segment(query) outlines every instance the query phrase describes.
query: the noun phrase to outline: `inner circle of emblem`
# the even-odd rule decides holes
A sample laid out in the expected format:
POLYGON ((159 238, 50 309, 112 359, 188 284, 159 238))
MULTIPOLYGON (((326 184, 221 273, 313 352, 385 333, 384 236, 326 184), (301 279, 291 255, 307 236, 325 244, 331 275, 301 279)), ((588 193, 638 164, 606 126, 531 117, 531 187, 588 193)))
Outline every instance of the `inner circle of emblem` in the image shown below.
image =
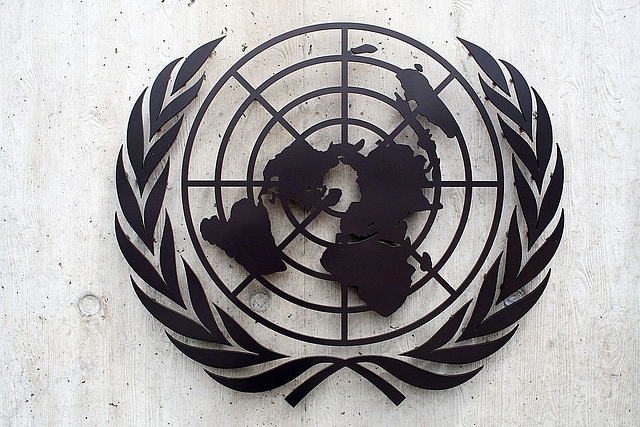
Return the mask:
POLYGON ((279 36, 256 48, 231 67, 214 85, 197 114, 186 145, 182 176, 183 205, 188 231, 201 262, 220 290, 247 315, 277 332, 293 338, 324 345, 357 345, 374 343, 402 335, 426 323, 444 311, 467 289, 485 262, 494 241, 501 217, 504 187, 503 167, 499 144, 489 116, 476 93, 455 68, 427 46, 397 32, 363 24, 336 23, 302 28, 279 36), (394 189, 393 178, 399 180, 398 188, 412 180, 396 172, 406 159, 425 167, 416 208, 387 229, 350 233, 345 230, 361 227, 350 215, 360 207, 358 219, 377 218, 389 209, 377 209, 364 182, 394 189), (247 243, 241 237, 228 244, 206 237, 205 225, 227 226, 248 213, 253 248, 247 254, 254 260, 277 248, 282 258, 261 270, 233 253, 229 246, 247 243), (381 304, 365 295, 361 286, 356 293, 348 280, 361 271, 365 276, 378 267, 395 279, 407 279, 407 287, 392 305, 393 286, 381 304), (310 39, 334 40, 315 56, 305 45, 302 57, 280 55, 310 39), (271 306, 279 304, 285 309, 252 310, 249 296, 264 289, 272 295, 271 306), (378 249, 349 257, 349 273, 344 273, 339 255, 375 241, 378 249), (469 237, 468 220, 472 216, 487 217, 485 229, 473 230, 476 242, 469 237), (355 190, 330 186, 332 175, 347 181, 351 176, 355 190), (319 186, 299 182, 300 173, 320 176, 319 186), (300 87, 299 79, 305 82, 317 73, 320 87, 300 87), (393 55, 393 62, 375 46, 406 53, 393 55), (455 114, 463 102, 472 115, 460 118, 455 114), (323 325, 312 332, 300 326, 320 320, 323 325), (459 256, 459 248, 474 249, 472 255, 459 256), (301 316, 294 307, 301 307, 308 317, 301 316), (379 113, 372 117, 366 116, 371 108, 379 113), (479 179, 478 169, 490 170, 479 179), (468 129, 471 120, 482 123, 468 129), (474 150, 479 145, 484 151, 481 156, 474 150), (266 65, 274 63, 277 67, 271 72, 266 65), (377 326, 367 329, 373 317, 377 326), (365 256, 380 253, 380 259, 365 256), (381 84, 368 87, 373 80, 381 84))

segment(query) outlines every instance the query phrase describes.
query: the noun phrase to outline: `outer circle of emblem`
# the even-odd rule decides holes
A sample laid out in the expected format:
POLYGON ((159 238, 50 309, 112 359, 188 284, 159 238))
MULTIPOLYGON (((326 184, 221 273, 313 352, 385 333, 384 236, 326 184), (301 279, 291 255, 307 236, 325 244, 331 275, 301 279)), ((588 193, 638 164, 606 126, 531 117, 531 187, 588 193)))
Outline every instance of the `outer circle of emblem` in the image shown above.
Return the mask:
POLYGON ((454 387, 472 378, 481 368, 467 366, 496 352, 514 336, 518 326, 512 326, 536 304, 550 280, 548 265, 560 244, 565 214, 559 209, 564 179, 562 153, 553 142, 550 116, 543 101, 515 67, 503 60, 501 64, 479 46, 460 40, 481 70, 480 81, 485 103, 450 64, 420 42, 390 30, 361 24, 320 24, 290 32, 265 43, 242 59, 220 79, 199 109, 188 136, 182 171, 182 197, 187 226, 198 256, 214 282, 243 312, 282 335, 314 343, 356 348, 406 334, 441 314, 438 329, 410 350, 344 357, 307 354, 295 359, 263 346, 223 309, 209 301, 199 275, 176 247, 169 212, 163 209, 170 173, 169 154, 184 122, 181 112, 194 104, 205 78, 200 70, 222 38, 203 45, 185 59, 172 61, 137 99, 130 116, 125 147, 121 149, 116 166, 116 184, 121 211, 115 215, 116 235, 122 254, 135 273, 130 280, 139 299, 154 317, 173 332, 168 339, 187 356, 210 368, 205 371, 220 384, 243 392, 260 392, 286 385, 317 365, 325 366, 299 383, 285 398, 294 407, 321 382, 344 367, 364 377, 398 406, 406 397, 373 369, 371 365, 412 386, 434 390, 454 387), (253 82, 247 65, 280 43, 282 53, 296 47, 290 40, 324 32, 335 32, 337 52, 311 56, 311 43, 305 58, 253 82), (215 152, 204 146, 213 164, 202 177, 193 174, 193 156, 207 137, 198 131, 211 126, 211 105, 233 80, 245 93, 232 113, 215 152), (337 335, 318 337, 265 315, 282 301, 337 317, 337 335), (284 270, 291 270, 321 282, 340 282, 339 286, 322 286, 337 295, 337 304, 321 303, 290 294, 271 281, 284 270), (310 66, 335 65, 325 75, 339 75, 339 79, 279 103, 269 100, 270 90, 297 72, 318 72, 310 66), (204 232, 208 226, 224 227, 244 217, 252 234, 262 236, 260 251, 238 252, 238 240, 219 240, 220 234, 204 232), (354 168, 361 196, 342 205, 345 193, 325 182, 337 165, 354 168), (454 250, 472 247, 473 241, 465 240, 469 219, 478 209, 484 206, 488 226, 473 228, 486 234, 466 267, 454 250), (385 46, 404 44, 404 51, 420 59, 413 69, 392 64, 375 56, 377 36, 385 46), (381 80, 399 80, 404 93, 389 94, 357 83, 360 65, 381 73, 381 80), (395 320, 396 309, 407 322, 392 330, 357 336, 357 316, 395 320), (321 105, 337 105, 338 114, 298 126, 298 118, 312 99, 336 98, 321 105), (375 283, 379 275, 405 285, 401 299, 384 292, 374 299, 359 275, 375 283), (220 260, 233 258, 249 272, 240 282, 230 286, 211 254, 217 251, 220 260), (286 248, 296 237, 318 246, 318 264, 308 265, 286 248), (517 198, 508 226, 502 224, 505 171, 514 182, 513 198, 517 198), (380 103, 377 110, 399 120, 394 124, 361 118, 363 99, 380 103), (248 138, 242 120, 254 113, 258 105, 265 119, 254 138, 248 138), (306 182, 295 169, 283 169, 281 159, 293 160, 318 181, 306 182), (452 286, 444 277, 452 256, 463 276, 452 286), (452 305, 473 281, 480 285, 475 299, 452 305), (244 154, 243 177, 225 177, 225 165, 230 161, 240 165, 244 154), (434 365, 462 365, 462 374, 443 374, 431 371, 434 365), (334 219, 332 234, 310 226, 319 215, 324 223, 334 219), (306 170, 303 153, 321 161, 323 168, 306 170), (428 282, 447 294, 442 300, 423 292, 428 282), (191 193, 199 191, 210 196, 199 212, 191 193), (442 218, 455 219, 450 236, 440 233, 442 218), (265 228, 275 208, 286 221, 265 228), (446 161, 455 152, 461 174, 455 179, 448 175, 457 164, 446 161), (469 154, 478 141, 483 141, 489 155, 469 154), (236 369, 257 366, 259 374, 243 377, 236 369), (493 176, 479 178, 478 169, 493 164, 493 176), (358 265, 369 265, 369 255, 384 255, 374 259, 375 275, 358 265), (504 228, 507 241, 494 245, 495 236, 504 228), (510 153, 510 167, 503 167, 500 153, 510 153), (459 124, 483 123, 469 132, 459 124), (358 274, 344 274, 342 260, 358 274), (376 186, 380 170, 388 180, 376 186), (450 99, 445 92, 455 87, 459 90, 450 99), (233 152, 241 140, 252 143, 233 152), (453 205, 452 188, 462 202, 453 205), (442 251, 434 250, 434 241, 442 241, 442 251), (406 308, 421 308, 416 318, 406 308), (410 207, 402 203, 406 195, 414 202, 410 207), (474 111, 475 117, 462 117, 463 111, 474 111), (450 205, 458 215, 443 214, 450 205), (241 300, 245 289, 254 299, 241 300), (275 262, 264 254, 281 254, 275 262), (425 310, 428 299, 435 305, 425 310), (494 126, 501 128, 498 140, 494 126), (278 144, 268 139, 276 134, 278 144), (461 98, 471 103, 458 105, 461 98))
MULTIPOLYGON (((219 79, 201 106, 192 128, 185 152, 183 171, 183 200, 188 229, 199 257, 212 279, 227 296, 249 316, 278 332, 300 340, 327 345, 352 345, 369 344, 402 335, 431 320, 452 304, 469 286, 482 266, 492 246, 500 220, 503 198, 503 177, 500 147, 487 111, 471 86, 454 67, 430 48, 397 32, 364 24, 324 24, 298 29, 272 39, 247 54, 219 79), (352 337, 358 326, 350 326, 351 318, 371 309, 375 301, 349 303, 348 284, 342 282, 340 299, 333 305, 316 303, 288 293, 267 277, 250 271, 235 283, 227 283, 221 277, 220 266, 214 266, 207 254, 210 245, 201 234, 201 222, 204 212, 193 214, 190 196, 204 188, 213 188, 216 218, 224 224, 232 224, 225 212, 226 205, 238 203, 238 197, 230 202, 223 197, 224 189, 235 188, 243 189, 243 197, 258 205, 263 191, 255 195, 256 190, 272 184, 262 178, 266 171, 255 169, 263 146, 277 125, 292 142, 288 147, 292 152, 297 144, 319 135, 315 153, 329 153, 330 143, 348 145, 359 128, 367 130, 380 142, 406 143, 401 138, 408 128, 418 142, 416 155, 424 154, 430 167, 431 205, 440 205, 443 191, 462 193, 462 206, 443 249, 435 260, 428 252, 418 251, 436 220, 439 209, 430 209, 419 228, 410 239, 410 258, 425 269, 414 273, 406 292, 409 299, 433 300, 430 308, 402 314, 408 320, 401 326, 368 336, 352 337), (421 124, 416 118, 449 86, 457 86, 464 94, 464 98, 482 121, 483 143, 489 147, 494 176, 489 180, 476 180, 465 134, 453 117, 440 119, 441 137, 456 147, 461 160, 457 167, 463 171, 462 179, 441 181, 441 164, 452 165, 437 156, 436 145, 423 144, 439 126, 421 124), (252 281, 267 289, 279 298, 304 309, 335 316, 336 334, 332 337, 320 337, 298 332, 295 323, 269 319, 252 309, 248 301, 239 298, 252 281), (451 284, 439 273, 461 242, 478 188, 493 191, 493 204, 486 213, 492 219, 484 234, 484 244, 468 265, 460 266, 465 275, 460 283, 451 284), (300 37, 327 32, 336 33, 336 53, 308 57, 296 63, 280 65, 277 72, 257 84, 250 83, 242 74, 257 66, 258 58, 300 37), (412 63, 398 66, 372 55, 360 55, 349 33, 372 37, 392 39, 407 49, 419 50, 432 67, 438 67, 442 78, 432 83, 419 71, 407 69, 412 63), (329 65, 324 69, 333 69, 339 80, 332 85, 304 92, 276 109, 264 93, 272 91, 280 81, 294 74, 317 69, 319 65, 329 65), (237 179, 224 179, 224 166, 233 155, 233 144, 238 142, 239 128, 250 114, 249 109, 256 105, 264 110, 267 116, 247 157, 244 176, 237 179), (224 88, 234 85, 245 94, 218 141, 209 141, 198 133, 201 123, 211 111, 224 88), (384 70, 403 84, 404 93, 400 96, 373 90, 350 80, 356 80, 353 64, 384 70), (401 120, 388 132, 377 123, 358 119, 359 111, 350 111, 350 100, 359 95, 383 104, 401 120), (313 98, 327 98, 336 97, 337 116, 315 121, 306 119, 303 128, 289 122, 288 115, 313 98), (214 179, 200 179, 190 176, 191 156, 197 139, 215 147, 215 164, 209 174, 214 179), (424 285, 430 281, 446 291, 437 301, 424 285), (427 105, 412 110, 408 100, 422 101, 427 105), (336 128, 334 141, 322 133, 332 127, 336 128), (431 90, 433 98, 420 99, 426 90, 431 90)), ((298 219, 284 200, 281 206, 293 227, 277 246, 290 269, 323 282, 341 282, 336 275, 310 267, 288 255, 284 250, 298 235, 311 241, 328 253, 337 242, 319 238, 306 228, 321 213, 344 219, 344 214, 327 207, 317 207, 298 219)), ((403 268, 403 263, 390 263, 389 269, 403 268)), ((289 162, 310 160, 300 156, 289 162)), ((247 245, 257 245, 248 235, 247 245)), ((428 115, 437 122, 437 111, 428 115)), ((444 115, 450 110, 443 102, 444 115)))

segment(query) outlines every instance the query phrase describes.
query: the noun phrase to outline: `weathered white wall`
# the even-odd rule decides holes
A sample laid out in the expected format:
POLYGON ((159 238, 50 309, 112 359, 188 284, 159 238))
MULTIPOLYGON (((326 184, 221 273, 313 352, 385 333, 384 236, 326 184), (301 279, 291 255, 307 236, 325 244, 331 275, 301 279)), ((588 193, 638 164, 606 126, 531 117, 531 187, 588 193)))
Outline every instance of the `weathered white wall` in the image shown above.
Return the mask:
POLYGON ((0 424, 14 426, 103 425, 249 425, 630 426, 639 424, 640 309, 639 192, 640 7, 636 0, 572 1, 402 1, 366 0, 331 2, 313 0, 243 1, 36 1, 2 0, 0 4, 0 158, 1 178, 0 265, 0 424), (133 294, 128 278, 129 270, 114 239, 113 218, 117 205, 114 168, 132 103, 166 63, 225 32, 225 54, 231 60, 273 36, 293 28, 326 21, 359 21, 395 29, 441 50, 458 36, 476 43, 518 67, 545 98, 565 160, 566 182, 563 204, 566 214, 565 238, 552 264, 552 283, 539 303, 523 320, 518 334, 506 347, 488 359, 484 370, 470 382, 449 391, 429 392, 406 387, 407 400, 398 408, 356 374, 342 371, 323 384, 296 408, 290 408, 279 391, 250 396, 230 391, 210 380, 198 364, 181 355, 133 294))

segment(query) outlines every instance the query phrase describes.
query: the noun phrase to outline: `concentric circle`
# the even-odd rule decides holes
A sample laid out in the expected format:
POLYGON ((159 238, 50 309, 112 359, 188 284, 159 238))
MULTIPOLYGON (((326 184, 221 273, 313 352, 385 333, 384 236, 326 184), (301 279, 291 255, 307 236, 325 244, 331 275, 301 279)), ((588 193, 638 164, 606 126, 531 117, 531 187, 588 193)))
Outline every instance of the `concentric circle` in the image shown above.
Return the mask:
POLYGON ((200 259, 212 279, 225 295, 249 316, 277 332, 296 339, 326 345, 357 345, 378 342, 404 334, 429 321, 453 303, 471 283, 484 263, 495 238, 502 210, 503 192, 502 160, 496 136, 486 111, 472 88, 450 64, 428 47, 404 35, 383 28, 360 24, 336 23, 302 28, 279 36, 253 50, 228 70, 210 91, 198 113, 190 132, 184 157, 182 186, 184 211, 190 236, 200 259), (432 201, 443 204, 443 213, 435 209, 413 215, 408 221, 414 265, 421 264, 412 277, 411 293, 397 317, 383 318, 354 296, 351 290, 337 284, 331 274, 313 261, 323 249, 335 244, 330 237, 337 229, 342 212, 331 209, 302 209, 282 203, 269 209, 279 209, 281 220, 270 215, 272 233, 284 255, 287 272, 265 276, 252 276, 224 255, 223 251, 204 241, 199 231, 201 219, 214 216, 227 221, 230 207, 243 197, 256 202, 263 187, 262 171, 266 161, 296 140, 303 140, 320 150, 332 143, 352 143, 363 135, 370 150, 377 139, 410 146, 433 166, 429 177, 434 186, 424 190, 432 201), (357 55, 352 52, 357 42, 366 38, 415 52, 424 62, 424 74, 439 81, 433 86, 449 109, 469 111, 483 124, 480 128, 458 132, 453 139, 446 138, 430 124, 400 112, 392 84, 369 89, 362 82, 377 82, 369 74, 392 75, 413 66, 412 57, 389 63, 388 54, 357 55), (273 60, 274 55, 311 38, 322 41, 327 50, 318 54, 279 63, 273 60), (477 162, 469 147, 479 147, 487 152, 493 177, 476 179, 477 162), (470 217, 486 218, 484 242, 465 241, 470 217), (294 76, 322 72, 328 84, 322 87, 301 88, 292 83, 294 76), (270 310, 258 311, 251 308, 250 296, 265 288, 271 293, 270 310), (419 133, 433 131, 437 151, 429 152, 414 145, 419 133), (456 283, 446 277, 445 268, 454 258, 456 263, 456 283), (461 246, 475 250, 472 256, 455 256, 461 246), (368 110, 383 112, 376 117, 363 119, 368 110), (269 74, 263 65, 276 63, 276 69, 269 74), (419 263, 427 254, 431 263, 419 263), (394 328, 384 327, 393 320, 394 328), (368 331, 368 324, 378 325, 368 331))

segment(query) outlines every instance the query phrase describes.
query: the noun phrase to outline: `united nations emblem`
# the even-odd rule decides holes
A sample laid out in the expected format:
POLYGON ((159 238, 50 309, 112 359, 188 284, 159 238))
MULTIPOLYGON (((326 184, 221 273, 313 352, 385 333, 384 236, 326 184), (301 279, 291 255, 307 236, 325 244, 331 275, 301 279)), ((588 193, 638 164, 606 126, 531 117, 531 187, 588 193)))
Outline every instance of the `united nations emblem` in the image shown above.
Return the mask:
POLYGON ((423 389, 437 390, 459 386, 480 371, 479 361, 499 350, 515 334, 518 320, 538 301, 550 279, 549 263, 559 245, 563 229, 563 212, 558 210, 564 181, 561 151, 553 144, 550 118, 544 103, 514 66, 461 39, 460 50, 467 52, 479 78, 477 90, 458 70, 428 46, 394 31, 365 24, 337 23, 300 28, 269 40, 205 82, 203 70, 222 38, 201 46, 188 57, 171 62, 137 100, 130 115, 126 141, 117 159, 116 178, 120 209, 115 219, 117 241, 132 271, 131 280, 135 293, 150 313, 168 329, 169 340, 184 354, 201 364, 213 379, 234 390, 256 392, 288 386, 287 402, 294 407, 320 383, 345 367, 366 378, 398 406, 405 397, 389 377, 423 389), (181 209, 172 209, 172 194, 181 191, 181 209), (183 161, 173 174, 170 165, 175 156, 183 161))

